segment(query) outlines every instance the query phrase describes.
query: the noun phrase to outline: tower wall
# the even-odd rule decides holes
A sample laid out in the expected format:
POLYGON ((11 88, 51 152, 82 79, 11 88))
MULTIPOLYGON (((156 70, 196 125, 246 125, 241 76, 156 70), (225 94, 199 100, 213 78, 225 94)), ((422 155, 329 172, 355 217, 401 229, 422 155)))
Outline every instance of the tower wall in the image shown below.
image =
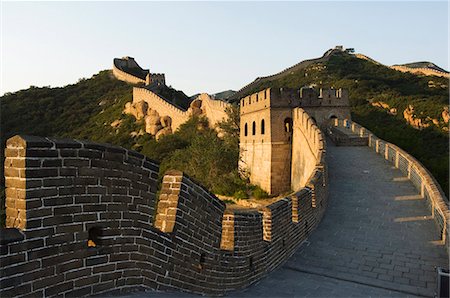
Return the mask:
POLYGON ((291 137, 292 131, 292 105, 295 103, 296 91, 291 89, 277 89, 269 88, 241 99, 241 128, 240 139, 241 157, 240 168, 248 171, 250 175, 250 182, 259 186, 271 194, 278 194, 286 192, 290 190, 291 137), (288 121, 290 126, 288 130, 285 129, 285 121, 288 121), (255 126, 255 132, 253 132, 253 126, 255 126))

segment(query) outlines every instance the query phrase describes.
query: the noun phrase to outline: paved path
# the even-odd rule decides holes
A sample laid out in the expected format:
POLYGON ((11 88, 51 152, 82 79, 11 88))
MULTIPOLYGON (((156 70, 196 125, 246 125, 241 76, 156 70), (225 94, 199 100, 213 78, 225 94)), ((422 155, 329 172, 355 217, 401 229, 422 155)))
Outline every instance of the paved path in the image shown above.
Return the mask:
POLYGON ((444 247, 438 243, 438 231, 427 207, 425 200, 421 199, 413 185, 401 173, 381 157, 366 147, 336 147, 328 142, 329 183, 330 187, 329 206, 321 223, 311 236, 281 268, 245 291, 233 293, 233 296, 255 296, 259 295, 272 296, 353 296, 433 296, 436 288, 436 279, 435 266, 448 267, 448 256, 444 247))
MULTIPOLYGON (((381 157, 366 147, 336 147, 328 142, 327 155, 329 166, 329 177, 330 187, 329 206, 321 223, 308 239, 285 264, 254 285, 244 290, 230 293, 228 297, 290 297, 294 296, 313 297, 392 297, 433 296, 436 288, 436 279, 435 266, 448 267, 448 256, 444 247, 438 243, 439 234, 424 200, 420 198, 412 184, 402 174, 381 157)), ((174 297, 167 293, 145 292, 133 296, 155 296, 174 297)), ((195 296, 177 293, 182 296, 195 296)))

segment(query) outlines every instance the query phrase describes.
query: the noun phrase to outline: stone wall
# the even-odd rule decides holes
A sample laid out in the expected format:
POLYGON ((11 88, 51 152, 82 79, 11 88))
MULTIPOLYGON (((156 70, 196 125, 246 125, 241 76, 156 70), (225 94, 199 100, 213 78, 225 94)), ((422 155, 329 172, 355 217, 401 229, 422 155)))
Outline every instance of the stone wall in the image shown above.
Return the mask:
POLYGON ((368 138, 368 146, 389 161, 405 175, 411 181, 418 191, 427 201, 432 215, 441 233, 441 240, 445 243, 447 248, 449 247, 449 235, 450 213, 448 205, 448 200, 437 182, 430 172, 417 160, 405 151, 395 145, 380 139, 368 130, 358 124, 346 119, 336 119, 330 124, 337 127, 349 127, 354 133, 363 137, 368 138))
POLYGON ((430 76, 436 76, 449 78, 450 74, 440 71, 428 68, 412 68, 404 66, 398 65, 394 65, 389 67, 393 69, 402 72, 409 72, 414 74, 418 74, 430 76))
POLYGON ((214 295, 248 286, 281 264, 319 223, 325 209, 327 196, 326 169, 318 166, 305 187, 261 210, 227 210, 224 203, 181 172, 169 170, 164 177, 158 201, 156 197, 158 164, 135 152, 118 147, 82 141, 23 136, 15 136, 7 141, 5 166, 7 227, 0 232, 0 293, 1 297, 18 296, 82 296, 98 294, 106 295, 138 289, 179 290, 214 295))
POLYGON ((186 122, 189 118, 189 113, 178 107, 168 102, 153 92, 144 88, 134 87, 133 90, 133 103, 137 103, 143 101, 147 103, 149 108, 157 111, 161 117, 166 116, 171 117, 172 121, 172 131, 176 131, 180 125, 186 122))
MULTIPOLYGON (((192 113, 188 110, 184 110, 170 103, 159 96, 155 93, 145 88, 133 87, 133 104, 138 104, 143 101, 147 103, 148 107, 158 112, 161 117, 168 116, 173 120, 171 125, 172 131, 176 131, 179 127, 189 119, 192 113)), ((205 93, 203 93, 196 99, 201 101, 201 114, 207 118, 211 127, 215 127, 216 125, 227 117, 225 110, 231 104, 218 100, 211 99, 209 95, 205 93)))
POLYGON ((140 78, 126 72, 121 69, 123 67, 135 67, 141 69, 139 65, 135 62, 133 58, 129 57, 124 57, 123 59, 119 59, 117 58, 113 60, 113 74, 117 79, 133 84, 143 83, 146 84, 146 82, 145 78, 140 78), (131 58, 132 60, 128 59, 131 58))
POLYGON ((292 154, 291 189, 299 189, 305 186, 311 175, 313 175, 316 168, 325 165, 325 139, 322 133, 310 116, 302 108, 296 108, 293 112, 293 129, 292 154))
POLYGON ((196 98, 202 101, 201 109, 202 109, 204 115, 208 118, 209 124, 213 127, 224 120, 228 117, 225 111, 227 107, 232 105, 221 100, 217 100, 213 99, 206 93, 202 93, 196 98))

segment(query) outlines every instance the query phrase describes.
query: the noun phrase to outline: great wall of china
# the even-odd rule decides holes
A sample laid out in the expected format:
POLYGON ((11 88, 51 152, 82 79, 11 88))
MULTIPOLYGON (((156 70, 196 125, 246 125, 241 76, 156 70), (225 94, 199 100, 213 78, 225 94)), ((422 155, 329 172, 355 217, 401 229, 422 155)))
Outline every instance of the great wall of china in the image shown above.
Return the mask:
MULTIPOLYGON (((270 169, 268 172, 285 171, 291 191, 275 202, 256 210, 232 209, 202 186, 181 172, 174 170, 166 172, 158 193, 158 163, 136 152, 115 146, 84 141, 26 136, 14 136, 7 141, 5 150, 6 228, 1 230, 0 247, 0 295, 24 297, 109 295, 138 289, 175 290, 211 295, 221 295, 233 290, 244 288, 262 278, 289 258, 300 244, 305 241, 321 221, 328 204, 328 190, 329 184, 325 135, 319 127, 328 132, 338 128, 348 128, 359 139, 403 172, 427 202, 440 233, 441 241, 448 246, 449 220, 450 215, 443 192, 433 177, 417 160, 401 149, 378 138, 365 128, 344 118, 340 113, 346 114, 345 93, 338 89, 332 105, 321 91, 320 102, 307 101, 305 109, 294 105, 288 98, 307 99, 293 90, 284 90, 286 96, 277 97, 284 91, 268 89, 242 99, 241 104, 259 113, 248 116, 249 121, 258 124, 246 128, 241 120, 241 138, 244 133, 253 143, 258 138, 268 137, 273 143, 270 163, 280 160, 279 142, 272 138, 283 128, 285 132, 283 142, 289 145, 289 168, 270 169), (269 103, 267 119, 257 106, 269 103), (314 111, 312 105, 319 111, 314 120, 311 115, 314 111), (278 111, 272 114, 271 105, 278 111)), ((176 129, 187 117, 188 112, 178 108, 145 88, 135 87, 133 91, 133 102, 145 102, 160 115, 171 117, 171 129, 176 129)), ((202 111, 212 124, 220 120, 227 105, 203 94, 198 97, 202 111)), ((334 134, 331 138, 346 138, 349 136, 334 134)))
POLYGON ((165 85, 165 74, 153 74, 146 70, 142 69, 132 57, 125 57, 121 59, 115 58, 113 62, 113 75, 118 79, 133 84, 142 84, 145 86, 133 87, 133 101, 126 104, 124 112, 132 115, 138 120, 144 117, 146 124, 146 132, 156 136, 158 138, 162 135, 174 132, 193 115, 201 115, 207 118, 210 126, 214 127, 227 117, 225 110, 229 104, 220 100, 215 100, 205 93, 201 94, 195 99, 191 103, 190 107, 186 110, 169 101, 153 91, 151 87, 153 84, 165 85), (132 73, 125 70, 133 69, 132 73))
MULTIPOLYGON (((403 72, 407 72, 418 75, 436 76, 441 77, 449 78, 450 74, 447 72, 440 71, 436 69, 426 68, 413 68, 402 65, 394 65, 390 66, 385 66, 390 68, 392 68, 391 69, 403 72)), ((379 65, 384 65, 377 61, 365 55, 357 53, 355 57, 362 59, 367 60, 379 65)))
POLYGON ((337 127, 348 128, 357 136, 365 141, 368 146, 391 163, 405 175, 412 183, 416 188, 421 196, 426 199, 433 218, 440 230, 441 240, 445 245, 448 251, 449 237, 450 213, 448 203, 444 193, 436 180, 432 175, 419 161, 402 149, 391 143, 384 141, 362 126, 347 119, 334 119, 331 123, 331 127, 337 127))
POLYGON ((307 185, 261 210, 227 210, 225 204, 205 189, 180 172, 170 171, 165 175, 159 197, 156 197, 159 164, 135 152, 112 146, 80 141, 21 136, 12 137, 7 143, 5 168, 7 228, 2 230, 1 255, 2 296, 52 296, 56 295, 77 296, 125 291, 138 288, 150 288, 160 290, 180 290, 206 294, 219 294, 247 286, 271 271, 293 253, 295 249, 316 227, 324 213, 327 203, 327 174, 325 164, 325 145, 322 134, 305 113, 299 110, 294 124, 309 134, 316 144, 310 147, 318 151, 310 153, 318 158, 310 173, 305 173, 309 178, 307 185), (96 244, 88 247, 89 240, 96 244))

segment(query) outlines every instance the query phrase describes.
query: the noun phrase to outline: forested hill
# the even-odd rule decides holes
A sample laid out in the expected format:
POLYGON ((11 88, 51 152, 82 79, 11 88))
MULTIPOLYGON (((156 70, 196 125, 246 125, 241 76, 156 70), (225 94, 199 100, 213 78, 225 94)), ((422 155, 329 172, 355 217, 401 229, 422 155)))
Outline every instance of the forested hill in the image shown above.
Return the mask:
POLYGON ((449 177, 449 167, 448 124, 444 121, 443 112, 449 101, 449 95, 448 79, 434 76, 419 76, 414 74, 400 72, 367 59, 362 59, 343 51, 331 50, 326 52, 322 58, 311 60, 304 60, 309 63, 300 63, 276 75, 258 79, 240 90, 239 98, 269 87, 282 87, 299 88, 306 86, 346 88, 349 92, 353 119, 374 132, 378 136, 403 148, 420 160, 435 175, 448 197, 449 177), (411 106, 414 108, 412 119, 420 119, 424 124, 429 126, 420 130, 414 128, 406 122, 403 111, 411 106), (374 107, 381 102, 386 108, 374 107))
POLYGON ((81 79, 77 83, 58 88, 40 87, 33 87, 13 93, 6 94, 0 98, 1 108, 1 137, 3 146, 6 139, 16 134, 25 134, 43 136, 99 139, 103 139, 103 134, 112 126, 103 124, 108 120, 106 115, 100 116, 114 108, 114 114, 120 114, 126 101, 130 101, 132 97, 132 86, 113 78, 110 71, 103 71, 89 79, 81 79))
MULTIPOLYGON (((144 124, 135 121, 133 117, 122 113, 126 102, 132 101, 132 85, 116 79, 108 69, 100 72, 88 79, 80 79, 77 83, 58 88, 40 87, 33 87, 13 93, 6 94, 0 98, 1 110, 1 130, 2 148, 7 138, 17 134, 24 134, 55 137, 66 137, 78 139, 86 139, 99 142, 110 143, 128 148, 147 142, 150 138, 147 134, 143 134, 144 124)), ((153 91, 159 92, 168 99, 177 102, 172 98, 188 98, 185 94, 169 87, 153 91)))

